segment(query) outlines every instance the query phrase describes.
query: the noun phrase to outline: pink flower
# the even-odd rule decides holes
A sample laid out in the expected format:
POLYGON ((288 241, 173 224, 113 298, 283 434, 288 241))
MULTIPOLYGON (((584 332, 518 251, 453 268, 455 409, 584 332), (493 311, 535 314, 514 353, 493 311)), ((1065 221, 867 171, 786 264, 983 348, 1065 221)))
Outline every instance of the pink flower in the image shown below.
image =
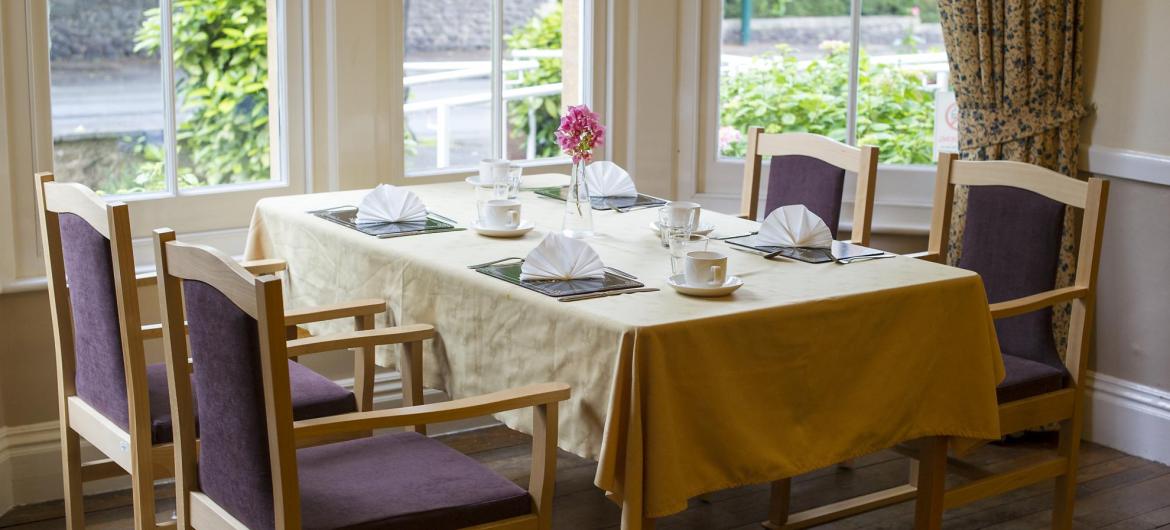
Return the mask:
POLYGON ((725 151, 735 143, 742 140, 743 138, 742 134, 735 128, 730 126, 725 126, 719 129, 718 138, 719 147, 720 151, 725 151))
POLYGON ((601 125, 599 115, 593 112, 585 105, 568 106, 567 112, 562 116, 559 127, 555 134, 556 141, 566 155, 571 156, 574 163, 591 161, 593 148, 604 144, 605 126, 601 125))

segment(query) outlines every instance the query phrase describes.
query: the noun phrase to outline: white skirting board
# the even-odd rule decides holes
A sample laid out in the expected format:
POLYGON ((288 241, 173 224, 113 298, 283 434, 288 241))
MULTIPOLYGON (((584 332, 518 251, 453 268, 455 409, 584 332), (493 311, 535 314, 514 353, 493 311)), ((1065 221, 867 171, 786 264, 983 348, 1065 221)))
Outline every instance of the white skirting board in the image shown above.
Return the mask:
POLYGON ((1085 439, 1137 456, 1170 465, 1170 392, 1106 375, 1089 372, 1087 379, 1086 393, 1087 417, 1085 439))
MULTIPOLYGON (((0 428, 0 514, 6 513, 11 507, 59 499, 63 496, 58 421, 50 421, 36 424, 0 428)), ((396 372, 381 372, 375 375, 374 396, 375 408, 397 408, 402 404, 400 373, 396 372)), ((440 434, 484 427, 498 423, 491 416, 464 421, 437 424, 428 429, 429 434, 440 434)), ((131 486, 127 476, 86 483, 85 493, 90 494, 127 489, 131 486)), ((446 395, 439 390, 427 389, 424 393, 424 399, 427 403, 446 400, 446 395)), ((103 458, 97 450, 83 442, 83 460, 94 460, 103 458)), ((336 380, 343 387, 352 388, 353 379, 336 380)))

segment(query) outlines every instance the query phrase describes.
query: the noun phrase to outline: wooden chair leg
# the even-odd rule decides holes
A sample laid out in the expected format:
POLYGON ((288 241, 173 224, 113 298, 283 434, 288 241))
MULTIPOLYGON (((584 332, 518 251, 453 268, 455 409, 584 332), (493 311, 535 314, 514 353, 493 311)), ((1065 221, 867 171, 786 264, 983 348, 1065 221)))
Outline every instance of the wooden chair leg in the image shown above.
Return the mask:
POLYGON ((61 432, 61 443, 64 486, 64 498, 66 526, 68 530, 80 530, 85 529, 80 448, 80 436, 62 421, 61 432))
POLYGON ((1074 418, 1061 423, 1060 436, 1058 453, 1066 462, 1067 467, 1065 473, 1055 479, 1054 502, 1052 524, 1053 530, 1071 530, 1074 513, 1077 484, 1077 472, 1081 434, 1080 413, 1075 413, 1074 418))
MULTIPOLYGON (((423 405, 422 359, 423 347, 422 341, 402 344, 402 352, 400 356, 399 369, 402 379, 403 406, 423 405)), ((422 434, 426 434, 426 425, 417 425, 410 429, 422 434)))
POLYGON ((787 522, 790 513, 791 487, 791 478, 785 478, 771 482, 771 491, 768 521, 764 523, 764 527, 769 528, 783 528, 787 522))
POLYGON ((141 530, 154 530, 157 525, 155 510, 154 483, 153 463, 149 460, 150 450, 144 451, 148 457, 135 465, 135 472, 131 475, 132 487, 133 510, 136 529, 141 530))
POLYGON ((947 456, 947 437, 937 436, 922 440, 922 449, 919 455, 915 526, 915 530, 941 530, 941 522, 944 509, 945 483, 947 456))

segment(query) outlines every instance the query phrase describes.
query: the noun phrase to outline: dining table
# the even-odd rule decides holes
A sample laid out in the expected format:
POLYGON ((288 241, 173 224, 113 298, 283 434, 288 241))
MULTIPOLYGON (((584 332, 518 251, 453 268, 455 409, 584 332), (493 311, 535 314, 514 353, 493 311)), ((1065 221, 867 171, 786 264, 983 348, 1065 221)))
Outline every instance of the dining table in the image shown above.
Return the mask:
MULTIPOLYGON (((565 302, 482 273, 467 266, 509 257, 521 258, 562 226, 566 203, 534 194, 530 187, 565 185, 567 175, 525 175, 520 198, 523 218, 535 224, 534 230, 513 239, 487 237, 468 229, 380 239, 310 214, 313 210, 358 205, 369 189, 266 198, 256 204, 248 235, 246 259, 279 258, 287 261, 286 304, 291 308, 329 304, 362 296, 384 299, 389 307, 380 326, 433 323, 437 337, 424 347, 424 384, 458 398, 554 380, 571 385, 572 397, 560 406, 558 448, 598 462, 594 483, 622 508, 622 528, 649 528, 655 519, 686 510, 688 499, 714 491, 790 477, 923 437, 987 440, 999 437, 996 386, 1005 374, 983 284, 977 273, 903 256, 847 264, 813 264, 782 258, 768 259, 715 238, 754 233, 760 223, 704 209, 700 221, 715 227, 707 248, 728 255, 728 273, 742 279, 744 286, 723 298, 686 297, 669 286, 670 259, 651 226, 658 216, 655 209, 593 211, 594 235, 586 240, 605 264, 661 290, 565 302)), ((430 210, 466 228, 476 218, 477 190, 463 181, 408 186, 430 210)), ((501 413, 495 418, 512 429, 530 433, 530 412, 501 413)), ((313 333, 346 331, 343 322, 311 325, 313 333)), ((394 350, 378 351, 378 364, 394 368, 394 350)))

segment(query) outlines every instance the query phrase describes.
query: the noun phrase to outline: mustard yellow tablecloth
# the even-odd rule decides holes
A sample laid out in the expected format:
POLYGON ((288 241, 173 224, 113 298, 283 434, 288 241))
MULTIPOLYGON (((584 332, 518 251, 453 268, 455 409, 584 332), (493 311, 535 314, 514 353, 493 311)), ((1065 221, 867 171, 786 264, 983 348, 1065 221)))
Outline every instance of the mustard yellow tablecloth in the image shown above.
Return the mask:
MULTIPOLYGON (((697 299, 676 294, 665 282, 669 258, 648 227, 657 211, 594 212, 598 236, 589 241, 604 261, 663 291, 564 303, 470 270, 465 266, 511 256, 522 257, 560 223, 564 204, 523 192, 523 214, 538 226, 524 238, 499 241, 466 230, 380 240, 306 214, 308 210, 358 203, 364 191, 270 198, 257 204, 249 235, 247 258, 281 257, 289 262, 288 302, 292 308, 361 297, 381 297, 390 303, 385 324, 433 322, 439 335, 425 353, 425 383, 459 398, 547 380, 570 383, 573 395, 560 411, 559 447, 600 462, 595 483, 621 502, 626 523, 682 511, 689 497, 724 488, 791 476, 926 435, 947 435, 987 439, 999 436, 995 386, 1004 373, 982 284, 977 274, 902 257, 843 266, 766 260, 713 240, 710 247, 730 255, 729 269, 747 284, 729 298, 697 299)), ((462 182, 411 187, 432 210, 465 223, 474 217, 474 189, 462 182)), ((703 211, 720 236, 752 231, 757 223, 703 211)), ((499 415, 508 426, 528 432, 531 424, 526 412, 499 415)), ((313 331, 344 331, 349 323, 324 324, 313 331)), ((529 177, 526 183, 555 183, 564 177, 529 177)), ((380 352, 379 363, 390 366, 396 357, 380 352)))

